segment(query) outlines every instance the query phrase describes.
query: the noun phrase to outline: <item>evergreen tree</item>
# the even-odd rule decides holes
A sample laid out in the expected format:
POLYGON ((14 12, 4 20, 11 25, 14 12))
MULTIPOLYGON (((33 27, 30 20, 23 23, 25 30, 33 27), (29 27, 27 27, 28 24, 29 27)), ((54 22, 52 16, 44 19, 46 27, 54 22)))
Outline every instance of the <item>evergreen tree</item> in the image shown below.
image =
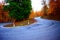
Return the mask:
POLYGON ((6 2, 10 4, 6 6, 5 5, 3 9, 6 10, 10 11, 9 12, 9 16, 17 20, 20 20, 28 18, 30 14, 31 8, 32 10, 31 5, 31 1, 29 0, 7 0, 6 2))

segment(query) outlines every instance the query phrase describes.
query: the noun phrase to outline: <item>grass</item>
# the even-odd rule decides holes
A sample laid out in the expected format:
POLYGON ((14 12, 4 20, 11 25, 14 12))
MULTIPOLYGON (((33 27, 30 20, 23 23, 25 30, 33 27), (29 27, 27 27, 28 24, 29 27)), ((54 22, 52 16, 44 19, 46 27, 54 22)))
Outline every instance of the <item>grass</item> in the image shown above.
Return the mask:
POLYGON ((13 25, 13 23, 11 24, 4 25, 4 27, 12 27, 23 26, 29 25, 34 23, 35 22, 37 21, 34 19, 28 19, 30 20, 26 20, 19 22, 15 22, 14 24, 16 25, 13 25))

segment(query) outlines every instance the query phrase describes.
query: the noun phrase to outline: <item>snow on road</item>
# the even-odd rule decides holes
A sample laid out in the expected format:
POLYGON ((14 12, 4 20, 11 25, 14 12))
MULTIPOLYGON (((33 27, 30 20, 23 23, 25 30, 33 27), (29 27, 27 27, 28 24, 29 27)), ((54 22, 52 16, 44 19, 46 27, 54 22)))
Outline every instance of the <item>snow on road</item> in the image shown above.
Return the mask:
POLYGON ((8 28, 1 27, 6 24, 5 23, 3 24, 0 23, 0 27, 1 25, 0 30, 0 39, 3 40, 60 40, 60 22, 58 21, 51 20, 43 19, 42 19, 38 17, 39 18, 34 18, 38 21, 30 25, 28 25, 24 27, 24 26, 20 27, 8 28))

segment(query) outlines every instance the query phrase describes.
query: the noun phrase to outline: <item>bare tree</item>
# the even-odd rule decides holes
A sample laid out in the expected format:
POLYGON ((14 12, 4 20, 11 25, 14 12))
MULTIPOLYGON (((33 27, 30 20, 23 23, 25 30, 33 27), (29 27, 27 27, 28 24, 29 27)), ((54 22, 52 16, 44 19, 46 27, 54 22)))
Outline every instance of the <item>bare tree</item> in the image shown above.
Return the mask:
POLYGON ((48 6, 47 8, 46 0, 43 0, 43 6, 44 4, 43 11, 44 15, 47 16, 47 12, 48 6))

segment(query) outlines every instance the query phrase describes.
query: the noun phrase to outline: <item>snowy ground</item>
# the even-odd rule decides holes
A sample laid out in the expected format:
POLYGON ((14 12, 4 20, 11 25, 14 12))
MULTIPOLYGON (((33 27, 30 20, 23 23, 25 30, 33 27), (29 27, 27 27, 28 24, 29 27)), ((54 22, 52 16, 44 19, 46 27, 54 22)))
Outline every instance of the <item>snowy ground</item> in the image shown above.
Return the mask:
POLYGON ((7 23, 2 23, 4 24, 0 23, 0 40, 60 40, 60 22, 58 21, 51 20, 43 19, 42 19, 38 17, 39 18, 34 18, 38 21, 30 25, 28 25, 24 27, 25 26, 19 27, 9 28, 5 28, 2 26, 6 24, 7 23))

